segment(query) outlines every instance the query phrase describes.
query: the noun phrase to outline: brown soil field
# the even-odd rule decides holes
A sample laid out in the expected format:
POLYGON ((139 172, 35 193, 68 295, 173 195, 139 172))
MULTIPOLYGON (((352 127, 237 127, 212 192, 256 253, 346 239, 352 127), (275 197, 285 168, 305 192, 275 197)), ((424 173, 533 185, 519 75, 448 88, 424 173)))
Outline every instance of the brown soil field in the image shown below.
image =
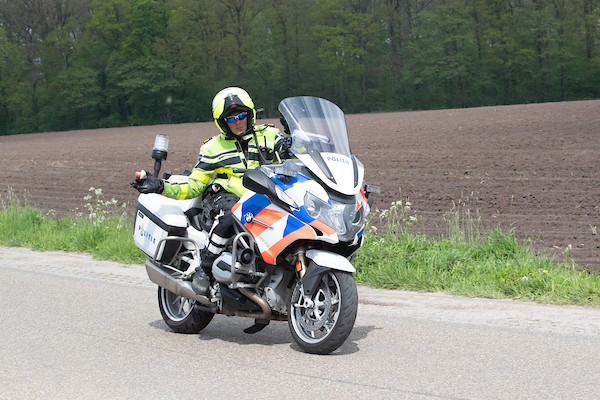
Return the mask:
MULTIPOLYGON (((493 228, 513 229, 518 240, 530 241, 536 251, 554 256, 559 261, 572 261, 590 270, 600 271, 600 242, 596 229, 600 222, 600 100, 553 103, 446 110, 348 115, 347 120, 353 152, 365 165, 367 182, 381 186, 383 193, 376 198, 374 206, 379 209, 388 209, 393 201, 408 200, 412 205, 411 214, 419 218, 414 228, 429 235, 446 235, 449 227, 446 218, 453 209, 464 217, 468 211, 478 222, 476 226, 483 232, 493 228)), ((218 131, 212 122, 0 136, 0 195, 4 200, 11 191, 20 199, 44 211, 61 215, 83 209, 90 187, 102 188, 104 200, 117 199, 132 211, 137 192, 129 186, 135 170, 154 168, 150 154, 156 133, 166 133, 170 138, 168 159, 163 164, 163 171, 179 172, 194 165, 200 144, 218 131)), ((279 125, 279 121, 267 119, 262 121, 279 125)))

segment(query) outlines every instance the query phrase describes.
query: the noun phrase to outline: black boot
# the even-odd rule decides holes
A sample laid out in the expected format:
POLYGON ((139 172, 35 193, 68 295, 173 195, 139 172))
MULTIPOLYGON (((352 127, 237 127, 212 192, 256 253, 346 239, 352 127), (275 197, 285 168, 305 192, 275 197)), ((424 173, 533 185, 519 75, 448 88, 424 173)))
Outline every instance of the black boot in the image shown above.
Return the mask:
POLYGON ((217 256, 210 252, 205 249, 201 250, 201 265, 195 269, 195 273, 192 282, 192 288, 195 293, 202 295, 207 295, 210 284, 212 276, 211 269, 212 269, 212 265, 217 256))
POLYGON ((210 279, 207 273, 205 272, 203 267, 196 267, 191 286, 196 294, 204 295, 208 294, 208 291, 210 283, 210 279))

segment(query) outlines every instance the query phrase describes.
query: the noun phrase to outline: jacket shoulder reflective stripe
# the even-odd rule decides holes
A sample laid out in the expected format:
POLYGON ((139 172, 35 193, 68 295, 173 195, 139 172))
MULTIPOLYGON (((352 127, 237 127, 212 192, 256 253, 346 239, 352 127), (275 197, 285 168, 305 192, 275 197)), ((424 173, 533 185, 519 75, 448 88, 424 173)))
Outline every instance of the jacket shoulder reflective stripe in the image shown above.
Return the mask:
POLYGON ((198 162, 194 168, 212 172, 218 169, 223 168, 236 168, 243 168, 244 166, 240 157, 237 154, 234 156, 218 160, 215 160, 215 162, 210 161, 203 158, 198 162))

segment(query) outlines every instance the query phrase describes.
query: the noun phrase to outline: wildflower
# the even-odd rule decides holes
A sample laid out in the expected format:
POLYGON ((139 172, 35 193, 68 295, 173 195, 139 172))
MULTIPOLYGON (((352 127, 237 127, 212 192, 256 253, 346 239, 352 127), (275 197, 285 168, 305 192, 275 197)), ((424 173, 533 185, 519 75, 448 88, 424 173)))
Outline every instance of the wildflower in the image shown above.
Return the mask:
POLYGON ((529 277, 527 276, 523 276, 521 279, 521 281, 525 282, 529 281, 529 277))

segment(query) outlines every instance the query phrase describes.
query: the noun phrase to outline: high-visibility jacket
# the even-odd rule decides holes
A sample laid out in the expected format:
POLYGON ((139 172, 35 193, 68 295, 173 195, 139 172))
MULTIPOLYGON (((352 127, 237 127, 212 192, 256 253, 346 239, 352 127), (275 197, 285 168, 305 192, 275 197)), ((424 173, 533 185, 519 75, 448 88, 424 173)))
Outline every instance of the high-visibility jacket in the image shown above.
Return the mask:
POLYGON ((165 180, 162 195, 172 198, 181 200, 194 198, 202 195, 208 184, 217 184, 221 186, 227 191, 239 197, 249 191, 242 184, 243 171, 236 171, 236 169, 255 169, 261 164, 259 150, 267 162, 277 161, 275 153, 283 153, 284 140, 278 129, 270 125, 258 125, 253 128, 256 135, 257 145, 254 134, 250 133, 240 138, 228 139, 222 134, 217 135, 208 140, 201 146, 197 162, 186 182, 182 183, 171 183, 165 180))

